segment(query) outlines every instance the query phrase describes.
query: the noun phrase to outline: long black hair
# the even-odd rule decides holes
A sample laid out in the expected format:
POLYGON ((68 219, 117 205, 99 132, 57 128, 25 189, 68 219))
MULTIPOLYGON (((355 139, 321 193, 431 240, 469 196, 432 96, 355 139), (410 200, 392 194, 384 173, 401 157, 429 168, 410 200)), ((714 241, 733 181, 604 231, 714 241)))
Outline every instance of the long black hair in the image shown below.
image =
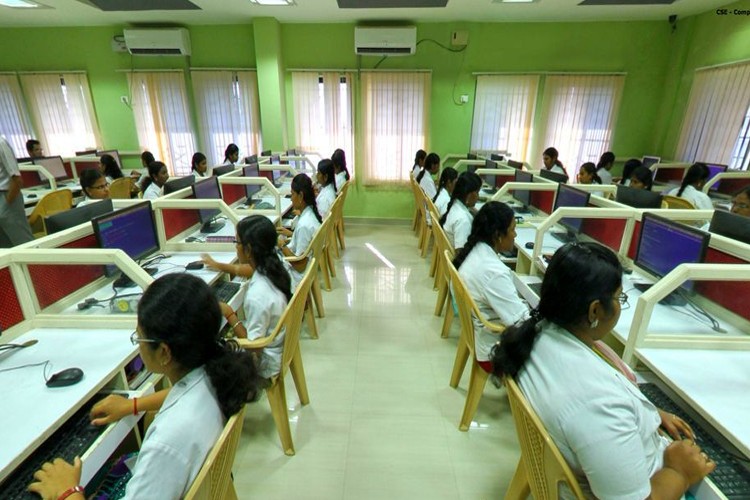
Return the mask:
POLYGON ((539 304, 532 312, 530 318, 506 329, 499 344, 492 349, 491 358, 494 374, 515 377, 529 358, 540 329, 538 323, 543 320, 548 320, 564 328, 568 328, 587 320, 590 303, 599 300, 605 312, 612 313, 614 309, 614 294, 622 283, 622 267, 617 257, 611 250, 600 244, 591 242, 566 244, 555 252, 545 273, 542 284, 539 304))
POLYGON ((689 185, 693 185, 702 181, 705 183, 708 179, 710 172, 706 164, 705 163, 697 162, 692 165, 688 170, 683 179, 679 190, 677 194, 678 197, 682 195, 685 188, 689 185))
POLYGON ((596 165, 592 162, 587 162, 581 165, 580 170, 587 172, 588 174, 592 176, 592 183, 602 184, 602 180, 597 173, 598 169, 596 165))
POLYGON ((155 161, 155 158, 153 154, 149 151, 144 151, 140 156, 142 164, 144 167, 148 167, 151 163, 155 161))
POLYGON ((305 205, 312 207, 314 214, 318 221, 322 223, 322 218, 318 211, 316 199, 311 179, 305 173, 299 173, 293 179, 291 185, 291 190, 302 195, 305 205))
POLYGON ((276 249, 277 240, 278 236, 274 225, 267 217, 260 215, 252 215, 241 220, 237 225, 237 232, 241 245, 252 254, 255 270, 264 275, 271 281, 274 286, 286 296, 287 300, 291 300, 291 279, 278 256, 276 249))
POLYGON ((229 156, 234 154, 238 154, 239 153, 239 149, 237 145, 233 143, 231 143, 226 147, 224 155, 224 162, 229 161, 229 156))
POLYGON ((227 418, 237 413, 247 401, 254 400, 262 387, 262 380, 258 375, 250 353, 239 348, 235 342, 222 339, 220 335, 221 311, 218 302, 210 288, 202 279, 186 273, 171 273, 156 279, 145 291, 138 305, 137 315, 139 327, 143 337, 160 342, 148 342, 144 348, 157 349, 161 342, 169 347, 173 359, 181 369, 188 371, 204 366, 214 390, 222 413, 227 418))
POLYGON ((148 166, 148 176, 144 180, 141 187, 141 191, 145 192, 145 191, 151 184, 155 182, 153 177, 157 176, 161 169, 166 167, 165 163, 158 161, 152 161, 148 166))
POLYGON ((350 176, 349 172, 347 168, 345 152, 341 149, 336 149, 332 155, 331 158, 337 173, 341 171, 345 172, 345 179, 350 181, 350 176))
POLYGON ((623 171, 621 179, 619 184, 625 184, 627 180, 629 180, 636 169, 643 166, 643 164, 640 159, 633 158, 626 161, 623 167, 623 171))
POLYGON ((436 193, 432 200, 434 202, 436 201, 439 195, 441 190, 445 188, 448 183, 458 178, 458 172, 454 168, 450 167, 445 167, 441 173, 439 181, 439 185, 436 193))
POLYGON ((434 165, 439 165, 440 161, 440 157, 435 153, 429 153, 426 157, 422 168, 416 178, 416 182, 419 183, 426 173, 432 171, 434 165))
POLYGON ((205 155, 204 154, 200 152, 196 152, 192 157, 191 162, 191 171, 193 171, 197 172, 198 170, 197 168, 199 164, 207 159, 205 155))
POLYGON ((415 156, 414 163, 415 166, 419 166, 420 162, 424 161, 427 155, 427 154, 424 150, 420 149, 416 152, 415 156))
POLYGON ((439 222, 443 226, 453 205, 455 200, 458 200, 465 204, 469 194, 473 192, 477 192, 481 189, 482 181, 480 177, 476 174, 471 172, 465 171, 459 175, 446 210, 439 222))
POLYGON ((334 164, 331 159, 323 159, 318 163, 317 168, 318 172, 326 176, 326 182, 320 187, 324 187, 332 184, 335 192, 337 192, 337 188, 335 178, 335 173, 334 164))
POLYGON ((652 190, 653 182, 653 174, 651 170, 642 165, 632 170, 628 178, 631 179, 634 177, 644 184, 646 190, 652 190))
POLYGON ((115 159, 112 155, 107 154, 103 154, 100 158, 100 162, 104 167, 104 175, 114 179, 122 178, 123 174, 120 167, 115 159))
POLYGON ((557 149, 553 147, 547 147, 543 152, 543 156, 548 156, 554 160, 552 165, 556 165, 565 170, 565 169, 562 163, 559 159, 559 153, 557 149))
POLYGON ((606 152, 601 155, 599 162, 596 165, 596 171, 606 167, 613 164, 615 160, 615 155, 611 152, 606 152))
POLYGON ((90 168, 82 171, 79 175, 79 179, 81 188, 84 193, 88 198, 92 198, 87 190, 92 187, 96 181, 106 176, 98 169, 94 168, 90 168))
POLYGON ((457 270, 459 268, 476 244, 482 242, 494 248, 494 245, 498 238, 505 236, 510 228, 515 217, 513 210, 507 204, 497 201, 490 201, 482 206, 482 207, 473 219, 471 231, 466 243, 454 258, 453 263, 457 270))

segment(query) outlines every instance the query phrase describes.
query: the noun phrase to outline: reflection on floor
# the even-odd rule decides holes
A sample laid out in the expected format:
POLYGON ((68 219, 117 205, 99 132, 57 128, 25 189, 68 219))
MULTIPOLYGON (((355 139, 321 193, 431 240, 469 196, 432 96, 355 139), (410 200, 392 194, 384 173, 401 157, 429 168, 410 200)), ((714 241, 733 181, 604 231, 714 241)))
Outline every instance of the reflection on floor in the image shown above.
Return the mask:
POLYGON ((440 339, 442 319, 433 315, 436 296, 429 273, 429 259, 420 259, 414 236, 408 226, 346 224, 346 249, 336 264, 338 273, 331 292, 323 291, 327 317, 318 320, 320 340, 312 340, 303 332, 301 348, 311 403, 301 408, 290 376, 287 381, 287 395, 296 456, 284 456, 266 398, 248 407, 234 469, 235 485, 240 498, 286 499, 299 498, 342 499, 485 499, 502 497, 512 476, 520 453, 505 393, 488 383, 471 429, 464 434, 457 429, 465 398, 469 370, 468 366, 457 391, 448 385, 456 348, 458 325, 456 320, 450 339, 440 339))

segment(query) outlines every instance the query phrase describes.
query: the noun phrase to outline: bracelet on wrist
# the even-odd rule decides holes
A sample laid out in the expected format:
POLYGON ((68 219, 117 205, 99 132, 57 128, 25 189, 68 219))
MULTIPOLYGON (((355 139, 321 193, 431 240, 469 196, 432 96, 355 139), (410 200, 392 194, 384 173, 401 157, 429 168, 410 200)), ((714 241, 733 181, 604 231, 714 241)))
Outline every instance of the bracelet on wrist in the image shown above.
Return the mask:
POLYGON ((77 485, 69 488, 62 493, 58 496, 57 500, 64 500, 76 493, 84 494, 84 489, 81 485, 77 485))
POLYGON ((230 326, 231 330, 234 331, 236 327, 237 326, 242 322, 238 319, 235 323, 230 326))
POLYGON ((139 398, 133 398, 133 416, 138 415, 137 400, 139 398))

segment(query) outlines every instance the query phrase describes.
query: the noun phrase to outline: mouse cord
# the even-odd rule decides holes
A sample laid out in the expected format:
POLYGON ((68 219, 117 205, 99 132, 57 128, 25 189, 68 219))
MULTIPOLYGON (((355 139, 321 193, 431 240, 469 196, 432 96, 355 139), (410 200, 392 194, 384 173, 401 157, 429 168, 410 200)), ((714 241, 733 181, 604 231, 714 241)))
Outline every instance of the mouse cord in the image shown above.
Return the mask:
POLYGON ((24 368, 37 366, 44 365, 43 372, 43 376, 46 382, 48 381, 47 374, 46 376, 48 366, 51 362, 48 360, 40 362, 22 365, 17 366, 3 369, 0 369, 0 373, 15 370, 24 368))
POLYGON ((694 303, 682 290, 678 290, 679 294, 683 296, 689 306, 696 312, 702 315, 708 319, 711 323, 711 328, 715 331, 719 333, 725 333, 727 332, 723 329, 718 321, 700 306, 694 303))

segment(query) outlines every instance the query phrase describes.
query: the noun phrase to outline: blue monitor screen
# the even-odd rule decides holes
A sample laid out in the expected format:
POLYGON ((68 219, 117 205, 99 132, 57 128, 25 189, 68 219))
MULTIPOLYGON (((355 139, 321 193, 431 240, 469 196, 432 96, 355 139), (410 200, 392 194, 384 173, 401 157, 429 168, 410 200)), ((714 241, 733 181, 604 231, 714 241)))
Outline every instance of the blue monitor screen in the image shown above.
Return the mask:
MULTIPOLYGON (((197 199, 222 199, 221 193, 218 180, 216 177, 212 177, 192 185, 194 197, 197 199)), ((199 212, 200 221, 204 224, 210 221, 210 220, 221 212, 217 209, 201 209, 199 212)))
POLYGON ((121 249, 134 260, 139 260, 159 250, 159 245, 150 200, 94 219, 92 223, 97 240, 101 248, 112 249, 121 249))
MULTIPOLYGON (((516 199, 524 206, 529 206, 531 203, 531 190, 515 190, 513 194, 516 199)), ((533 174, 519 170, 515 170, 515 182, 533 182, 533 174)))
MULTIPOLYGON (((639 243, 634 262, 638 266, 659 278, 664 276, 683 263, 701 263, 704 259, 710 236, 709 234, 698 229, 645 212, 642 219, 639 243)), ((694 284, 690 281, 686 281, 681 287, 686 290, 691 291, 694 284)))
MULTIPOLYGON (((709 174, 708 179, 710 180, 715 176, 720 173, 727 172, 728 165, 705 163, 709 170, 709 174)), ((709 189, 712 191, 717 191, 720 185, 720 181, 713 184, 709 189)))
MULTIPOLYGON (((558 184, 558 189, 553 210, 562 207, 573 207, 580 208, 588 206, 590 193, 574 188, 565 184, 558 184)), ((571 231, 580 232, 583 219, 563 218, 559 222, 571 231)))
MULTIPOLYGON (((243 176, 255 178, 259 177, 259 168, 257 163, 251 163, 251 164, 243 168, 243 176)), ((262 189, 262 185, 258 184, 246 184, 245 187, 246 196, 247 200, 253 199, 251 198, 262 189)))

